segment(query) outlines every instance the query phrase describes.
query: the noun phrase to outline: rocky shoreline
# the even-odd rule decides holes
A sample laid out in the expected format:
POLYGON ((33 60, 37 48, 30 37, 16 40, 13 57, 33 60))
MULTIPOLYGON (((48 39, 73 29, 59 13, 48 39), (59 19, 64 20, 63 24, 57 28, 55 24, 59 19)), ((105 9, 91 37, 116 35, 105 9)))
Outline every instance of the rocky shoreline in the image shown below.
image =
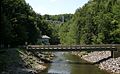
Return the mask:
POLYGON ((110 57, 111 57, 111 52, 109 51, 93 51, 95 52, 91 52, 86 55, 83 55, 81 58, 91 63, 96 63, 100 61, 101 60, 106 59, 110 57))
POLYGON ((112 58, 101 63, 100 62, 99 68, 103 70, 105 70, 112 73, 120 74, 120 57, 116 58, 112 58))
POLYGON ((110 59, 111 53, 110 51, 96 51, 94 52, 93 52, 81 54, 81 53, 82 52, 78 53, 75 52, 71 54, 73 54, 81 57, 82 59, 87 61, 91 63, 95 63, 100 61, 104 59, 106 59, 108 60, 100 62, 98 65, 98 67, 102 70, 106 70, 106 71, 114 74, 114 73, 116 74, 120 74, 120 57, 116 58, 111 58, 110 59), (106 58, 110 58, 109 59, 108 59, 106 58))
POLYGON ((26 57, 27 55, 27 59, 23 59, 25 58, 25 55, 20 57, 25 61, 27 66, 29 67, 27 68, 31 68, 33 71, 33 73, 31 74, 38 74, 47 69, 47 65, 44 64, 46 63, 50 63, 52 59, 54 56, 52 53, 48 52, 34 52, 26 51, 27 53, 26 57), (27 60, 30 59, 29 61, 27 60))
POLYGON ((47 65, 45 65, 46 62, 50 62, 53 57, 52 53, 42 52, 32 52, 22 49, 14 48, 12 49, 5 49, 4 53, 0 54, 0 74, 40 74, 42 71, 47 69, 47 65), (4 59, 5 58, 7 59, 4 59))

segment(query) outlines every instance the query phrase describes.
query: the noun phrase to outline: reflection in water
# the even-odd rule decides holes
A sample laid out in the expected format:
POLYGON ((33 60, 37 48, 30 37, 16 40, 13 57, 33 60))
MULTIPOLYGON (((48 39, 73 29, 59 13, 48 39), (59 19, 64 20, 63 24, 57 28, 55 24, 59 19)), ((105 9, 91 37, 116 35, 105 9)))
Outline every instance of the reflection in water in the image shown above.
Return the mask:
POLYGON ((52 73, 63 74, 70 74, 70 65, 65 61, 65 57, 62 55, 65 55, 61 52, 57 52, 59 53, 55 53, 56 57, 57 58, 53 59, 53 62, 50 67, 48 71, 48 73, 52 73), (54 64, 54 62, 55 62, 55 63, 54 64))
POLYGON ((80 59, 80 58, 69 53, 57 52, 53 54, 57 55, 56 56, 53 60, 53 63, 51 63, 49 69, 48 67, 48 71, 45 71, 47 72, 42 74, 109 74, 106 72, 101 70, 92 64, 88 63, 87 62, 80 59))

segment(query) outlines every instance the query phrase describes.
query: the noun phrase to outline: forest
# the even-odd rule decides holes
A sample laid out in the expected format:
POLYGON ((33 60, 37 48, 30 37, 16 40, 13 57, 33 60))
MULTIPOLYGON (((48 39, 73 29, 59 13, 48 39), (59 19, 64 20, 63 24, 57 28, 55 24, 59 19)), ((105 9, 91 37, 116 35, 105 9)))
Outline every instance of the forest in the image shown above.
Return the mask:
POLYGON ((0 34, 0 45, 8 46, 9 45, 12 47, 20 45, 25 45, 26 41, 29 44, 37 44, 37 39, 43 35, 47 35, 51 37, 50 43, 53 44, 63 44, 67 45, 78 44, 119 44, 120 42, 120 0, 89 0, 84 6, 77 9, 75 13, 76 14, 69 14, 51 15, 47 14, 45 15, 41 15, 35 12, 29 4, 24 1, 26 0, 2 0, 1 2, 1 6, 0 13, 1 11, 0 34), (64 16, 64 23, 56 25, 57 24, 52 24, 48 22, 44 21, 47 19, 47 20, 58 21, 62 21, 62 17, 64 16))
POLYGON ((59 31, 60 40, 61 44, 73 45, 74 44, 119 44, 120 42, 120 0, 89 0, 89 2, 82 7, 78 8, 70 21, 67 22, 61 25, 59 31))
POLYGON ((1 3, 1 8, 0 10, 1 14, 0 31, 0 45, 4 45, 5 47, 9 45, 13 47, 17 45, 17 46, 20 45, 25 45, 26 41, 29 44, 37 44, 37 38, 41 37, 41 35, 48 35, 48 36, 52 34, 52 29, 47 22, 44 21, 44 17, 34 11, 30 5, 25 2, 25 0, 2 0, 1 3))

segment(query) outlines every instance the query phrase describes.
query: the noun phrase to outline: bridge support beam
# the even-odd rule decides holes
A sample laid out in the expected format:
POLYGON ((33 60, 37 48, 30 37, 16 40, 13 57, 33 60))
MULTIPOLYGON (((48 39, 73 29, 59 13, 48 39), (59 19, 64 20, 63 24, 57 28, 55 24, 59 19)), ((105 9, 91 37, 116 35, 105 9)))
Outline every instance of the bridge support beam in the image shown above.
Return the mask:
POLYGON ((111 58, 114 58, 114 51, 112 49, 111 54, 111 58))

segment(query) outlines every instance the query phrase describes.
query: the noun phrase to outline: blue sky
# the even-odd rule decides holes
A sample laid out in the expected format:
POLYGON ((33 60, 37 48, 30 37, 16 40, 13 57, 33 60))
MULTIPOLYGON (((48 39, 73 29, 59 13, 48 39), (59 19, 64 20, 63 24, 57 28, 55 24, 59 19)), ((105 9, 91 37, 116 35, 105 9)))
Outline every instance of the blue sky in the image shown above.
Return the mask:
POLYGON ((77 8, 82 7, 86 2, 87 4, 88 0, 26 0, 26 2, 30 4, 35 12, 42 14, 40 15, 48 14, 53 15, 58 14, 73 13, 74 13, 77 8))

